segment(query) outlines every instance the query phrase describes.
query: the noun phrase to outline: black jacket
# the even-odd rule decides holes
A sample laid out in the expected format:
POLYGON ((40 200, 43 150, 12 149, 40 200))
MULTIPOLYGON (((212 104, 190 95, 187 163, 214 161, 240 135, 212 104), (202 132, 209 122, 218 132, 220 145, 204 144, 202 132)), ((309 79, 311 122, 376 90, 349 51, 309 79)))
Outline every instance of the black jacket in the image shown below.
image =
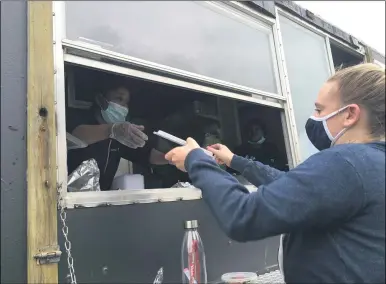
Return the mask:
MULTIPOLYGON (((149 136, 149 140, 143 148, 132 149, 125 146, 113 139, 108 139, 92 144, 85 148, 69 150, 67 154, 67 160, 68 172, 69 176, 83 161, 93 158, 96 160, 100 171, 100 184, 101 190, 110 190, 111 185, 118 168, 121 157, 134 163, 146 166, 149 164, 149 157, 153 142, 153 136, 149 136)), ((77 127, 81 125, 95 125, 99 124, 92 110, 79 110, 71 109, 67 114, 67 132, 71 133, 77 127)))

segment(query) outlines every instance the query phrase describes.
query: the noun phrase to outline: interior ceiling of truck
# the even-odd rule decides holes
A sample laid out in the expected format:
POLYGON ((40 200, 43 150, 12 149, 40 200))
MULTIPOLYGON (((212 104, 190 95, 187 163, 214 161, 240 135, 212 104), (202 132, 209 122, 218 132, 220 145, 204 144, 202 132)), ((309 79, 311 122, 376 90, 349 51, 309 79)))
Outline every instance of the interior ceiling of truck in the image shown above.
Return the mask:
POLYGON ((335 67, 340 67, 342 64, 342 67, 347 67, 355 65, 361 63, 363 60, 363 56, 357 56, 344 50, 341 48, 333 44, 331 44, 331 51, 335 67))
MULTIPOLYGON (((128 87, 131 94, 130 109, 131 116, 141 117, 145 116, 149 119, 163 117, 170 113, 174 112, 186 105, 191 105, 192 101, 214 102, 216 97, 206 95, 202 93, 143 80, 135 78, 125 77, 121 76, 123 84, 128 87)), ((117 75, 87 68, 68 66, 68 72, 72 72, 72 74, 75 79, 75 95, 77 100, 92 102, 95 96, 109 80, 116 80, 117 75)))

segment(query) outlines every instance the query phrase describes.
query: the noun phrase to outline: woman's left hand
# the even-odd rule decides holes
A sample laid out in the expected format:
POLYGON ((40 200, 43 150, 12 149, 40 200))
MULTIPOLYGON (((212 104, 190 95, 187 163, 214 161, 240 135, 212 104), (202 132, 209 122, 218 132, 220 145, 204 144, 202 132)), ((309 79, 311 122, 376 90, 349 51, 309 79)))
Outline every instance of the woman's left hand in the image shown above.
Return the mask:
POLYGON ((200 147, 196 141, 192 138, 188 138, 186 141, 186 145, 174 148, 165 155, 165 159, 172 163, 179 169, 182 171, 186 172, 185 166, 185 160, 188 154, 194 149, 200 148, 200 147))

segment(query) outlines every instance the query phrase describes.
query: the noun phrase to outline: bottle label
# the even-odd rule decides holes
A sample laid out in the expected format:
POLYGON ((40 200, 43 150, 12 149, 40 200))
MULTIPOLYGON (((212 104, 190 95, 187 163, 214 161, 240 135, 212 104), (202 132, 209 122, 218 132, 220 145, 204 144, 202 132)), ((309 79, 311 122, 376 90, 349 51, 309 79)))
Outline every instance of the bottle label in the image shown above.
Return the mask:
POLYGON ((188 250, 188 256, 189 280, 189 284, 193 284, 196 282, 200 283, 200 263, 198 245, 198 241, 196 240, 192 240, 192 242, 191 246, 188 250))
MULTIPOLYGON (((190 269, 186 268, 184 269, 184 273, 187 278, 189 282, 190 283, 191 283, 191 279, 189 270, 190 269)), ((193 280, 193 284, 197 284, 197 282, 194 278, 193 280)))

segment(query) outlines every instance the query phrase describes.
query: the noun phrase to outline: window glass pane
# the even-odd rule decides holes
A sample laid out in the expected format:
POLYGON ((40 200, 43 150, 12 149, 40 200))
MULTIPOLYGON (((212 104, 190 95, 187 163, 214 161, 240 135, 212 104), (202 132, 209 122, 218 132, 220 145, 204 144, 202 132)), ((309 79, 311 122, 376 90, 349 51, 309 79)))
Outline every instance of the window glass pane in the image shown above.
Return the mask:
POLYGON ((91 40, 106 43, 103 47, 116 52, 210 77, 272 93, 277 92, 274 70, 272 51, 269 36, 269 31, 261 30, 243 22, 234 16, 209 5, 186 1, 163 1, 157 2, 141 1, 66 1, 66 34, 67 39, 86 41, 91 40))
POLYGON ((324 37, 320 36, 284 17, 279 18, 288 75, 289 80, 297 130, 298 131, 300 152, 302 160, 306 159, 311 155, 318 151, 311 143, 308 138, 305 129, 305 124, 307 120, 312 114, 314 110, 314 103, 320 88, 330 75, 326 46, 324 37))

